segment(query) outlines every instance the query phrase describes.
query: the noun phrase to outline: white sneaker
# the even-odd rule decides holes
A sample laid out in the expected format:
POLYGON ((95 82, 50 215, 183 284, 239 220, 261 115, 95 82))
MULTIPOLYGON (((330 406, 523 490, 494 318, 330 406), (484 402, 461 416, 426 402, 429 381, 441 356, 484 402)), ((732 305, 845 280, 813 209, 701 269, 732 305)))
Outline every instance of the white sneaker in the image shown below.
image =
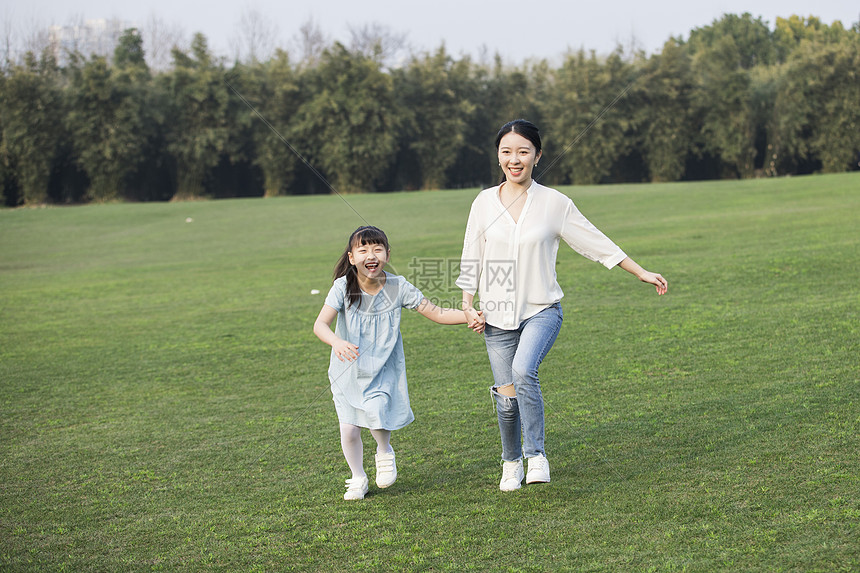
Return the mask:
POLYGON ((346 480, 346 484, 347 490, 343 496, 344 500, 362 500, 368 491, 368 479, 366 476, 361 478, 352 478, 346 480))
POLYGON ((540 454, 534 457, 528 458, 528 472, 526 478, 526 484, 539 483, 546 483, 550 482, 550 473, 548 461, 544 455, 540 454))
POLYGON ((498 488, 502 491, 514 491, 520 488, 524 476, 522 459, 512 462, 503 461, 503 474, 498 488))
POLYGON ((397 471, 395 461, 395 453, 392 451, 388 453, 376 454, 376 485, 381 488, 386 488, 390 486, 396 481, 397 471))

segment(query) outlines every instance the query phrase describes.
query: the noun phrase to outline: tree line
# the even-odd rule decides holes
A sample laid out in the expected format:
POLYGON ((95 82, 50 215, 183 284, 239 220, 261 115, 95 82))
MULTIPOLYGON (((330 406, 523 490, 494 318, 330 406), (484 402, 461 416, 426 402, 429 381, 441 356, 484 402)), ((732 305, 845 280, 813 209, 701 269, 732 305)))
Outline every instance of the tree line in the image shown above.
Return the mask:
POLYGON ((550 185, 736 178, 857 170, 860 152, 860 25, 825 24, 815 17, 778 18, 773 31, 758 17, 728 14, 682 38, 670 38, 656 54, 626 53, 620 48, 606 57, 582 50, 564 54, 558 66, 543 58, 508 66, 499 58, 479 62, 468 56, 453 58, 443 46, 391 65, 381 36, 350 48, 336 42, 304 53, 300 61, 281 49, 261 62, 254 56, 228 64, 212 54, 204 35, 196 34, 188 49, 173 48, 171 66, 155 72, 147 64, 139 30, 124 30, 111 55, 65 53, 61 62, 55 49, 26 53, 18 62, 7 61, 0 76, 0 200, 9 206, 120 200, 149 201, 340 192, 407 190, 484 186, 499 179, 493 140, 500 124, 522 116, 542 127, 545 153, 538 179, 550 185))

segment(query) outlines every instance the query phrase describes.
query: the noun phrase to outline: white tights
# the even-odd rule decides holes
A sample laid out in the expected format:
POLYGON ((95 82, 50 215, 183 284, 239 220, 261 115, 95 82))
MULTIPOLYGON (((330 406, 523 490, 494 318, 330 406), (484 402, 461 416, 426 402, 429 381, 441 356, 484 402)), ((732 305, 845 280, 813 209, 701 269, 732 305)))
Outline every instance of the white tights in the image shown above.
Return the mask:
MULTIPOLYGON (((363 465, 363 445, 361 437, 361 427, 350 424, 341 423, 340 427, 341 443, 343 452, 349 467, 352 473, 352 478, 358 478, 366 476, 363 465)), ((370 433, 377 443, 377 453, 387 453, 392 451, 390 444, 391 430, 371 429, 370 433)))

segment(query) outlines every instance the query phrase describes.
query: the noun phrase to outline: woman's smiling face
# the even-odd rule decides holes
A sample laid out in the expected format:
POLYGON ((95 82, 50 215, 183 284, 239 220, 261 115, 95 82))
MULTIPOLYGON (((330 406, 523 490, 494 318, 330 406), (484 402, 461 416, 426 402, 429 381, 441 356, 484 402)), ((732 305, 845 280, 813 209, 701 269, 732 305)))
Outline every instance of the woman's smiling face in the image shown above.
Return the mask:
POLYGON ((514 132, 510 132, 503 136, 499 143, 498 154, 499 163, 508 181, 520 184, 526 183, 531 179, 533 170, 541 155, 536 149, 533 143, 526 138, 514 132))

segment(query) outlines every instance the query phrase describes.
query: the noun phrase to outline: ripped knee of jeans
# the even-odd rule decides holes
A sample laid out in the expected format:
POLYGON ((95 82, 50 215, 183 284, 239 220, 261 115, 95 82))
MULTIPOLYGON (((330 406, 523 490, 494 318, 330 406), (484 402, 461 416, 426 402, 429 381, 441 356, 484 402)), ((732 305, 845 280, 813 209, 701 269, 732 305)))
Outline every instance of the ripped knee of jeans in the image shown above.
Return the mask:
POLYGON ((495 411, 509 412, 518 408, 516 404, 516 397, 513 384, 509 384, 498 387, 494 386, 489 388, 493 405, 495 411))
POLYGON ((503 396, 511 398, 516 398, 515 388, 513 384, 508 384, 500 386, 494 387, 491 390, 503 396))

